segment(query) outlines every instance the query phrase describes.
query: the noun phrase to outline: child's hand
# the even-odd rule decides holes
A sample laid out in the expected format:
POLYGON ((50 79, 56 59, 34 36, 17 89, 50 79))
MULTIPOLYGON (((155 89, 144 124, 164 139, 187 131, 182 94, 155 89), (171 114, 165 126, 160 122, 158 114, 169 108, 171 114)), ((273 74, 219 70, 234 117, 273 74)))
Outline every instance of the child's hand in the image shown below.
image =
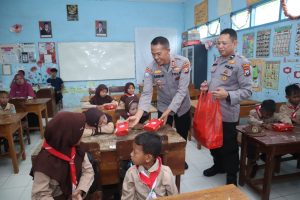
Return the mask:
POLYGON ((82 191, 80 190, 76 190, 72 195, 72 200, 82 200, 83 199, 82 196, 82 191))
POLYGON ((267 124, 265 123, 261 125, 266 129, 271 130, 272 130, 272 125, 271 124, 267 124))
POLYGON ((96 107, 100 110, 103 110, 104 109, 104 105, 99 105, 96 107))

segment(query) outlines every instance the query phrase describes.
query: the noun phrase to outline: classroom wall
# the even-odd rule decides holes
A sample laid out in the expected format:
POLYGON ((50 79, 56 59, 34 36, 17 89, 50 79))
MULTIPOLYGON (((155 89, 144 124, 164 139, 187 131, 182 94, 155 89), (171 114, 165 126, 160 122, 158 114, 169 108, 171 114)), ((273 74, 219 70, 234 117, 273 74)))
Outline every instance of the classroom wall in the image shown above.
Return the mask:
MULTIPOLYGON (((263 59, 266 61, 280 61, 279 83, 278 90, 267 89, 263 88, 261 92, 253 92, 251 99, 262 101, 266 99, 273 99, 278 102, 286 101, 285 96, 285 92, 284 90, 287 85, 293 83, 299 83, 300 79, 294 78, 293 71, 300 71, 300 67, 299 56, 294 56, 297 27, 298 24, 300 24, 300 20, 284 20, 284 21, 272 23, 267 25, 264 25, 253 28, 238 31, 238 43, 237 52, 242 53, 242 47, 243 43, 242 40, 243 34, 248 33, 255 32, 254 49, 254 57, 255 59, 256 43, 256 39, 257 31, 271 29, 270 52, 270 56, 263 59), (274 29, 286 25, 292 25, 292 31, 290 47, 290 55, 285 57, 274 57, 272 54, 272 47, 274 36, 274 29), (286 75, 283 71, 283 68, 287 66, 292 67, 292 73, 286 75), (294 60, 298 59, 298 62, 284 62, 290 60, 294 60)), ((227 28, 231 28, 230 14, 226 14, 222 16, 217 16, 216 10, 217 4, 216 6, 217 0, 209 0, 208 5, 209 20, 213 20, 220 17, 221 26, 221 30, 227 28)), ((194 27, 194 18, 193 13, 187 13, 188 10, 194 10, 194 5, 203 2, 200 0, 191 0, 184 4, 184 8, 185 28, 186 30, 190 29, 194 27)), ((232 0, 231 3, 233 12, 246 8, 246 0, 232 0)), ((212 65, 215 59, 219 54, 215 46, 208 51, 208 69, 212 65)), ((203 42, 217 38, 218 37, 213 37, 202 40, 203 42)), ((210 70, 208 70, 208 79, 210 79, 210 70)))
MULTIPOLYGON (((135 28, 169 28, 176 29, 178 33, 178 42, 180 39, 180 35, 184 28, 183 3, 177 3, 140 2, 123 0, 102 1, 96 0, 75 0, 71 1, 61 0, 53 0, 49 1, 33 0, 20 1, 16 0, 0 0, 0 44, 8 44, 24 42, 33 42, 37 45, 38 42, 64 42, 119 41, 127 41, 134 42, 135 38, 135 28), (40 39, 38 21, 52 21, 52 38, 44 39, 40 39), (106 20, 108 25, 108 37, 95 37, 95 20, 106 20), (67 21, 66 4, 77 4, 79 12, 79 21, 67 21), (9 28, 16 23, 23 24, 23 31, 18 34, 9 32, 9 28)), ((135 79, 130 80, 90 81, 74 82, 66 82, 66 92, 64 95, 64 106, 69 107, 78 106, 81 97, 87 95, 87 88, 91 87, 95 87, 100 83, 104 83, 110 86, 122 85, 129 81, 137 82, 135 79)), ((14 74, 20 69, 25 69, 27 75, 34 64, 12 64, 12 74, 14 74)), ((3 88, 8 90, 13 75, 9 76, 1 76, 0 81, 3 85, 3 88)), ((57 65, 45 64, 39 69, 42 76, 47 76, 46 69, 49 67, 59 67, 59 57, 57 65)))

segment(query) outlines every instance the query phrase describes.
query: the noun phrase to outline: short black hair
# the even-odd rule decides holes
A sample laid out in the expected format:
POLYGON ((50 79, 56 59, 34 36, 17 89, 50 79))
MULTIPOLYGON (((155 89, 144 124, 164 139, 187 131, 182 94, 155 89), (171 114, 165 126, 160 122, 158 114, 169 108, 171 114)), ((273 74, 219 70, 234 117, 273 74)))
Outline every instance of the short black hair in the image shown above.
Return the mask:
POLYGON ((151 41, 151 45, 156 45, 160 44, 166 48, 169 49, 170 47, 170 45, 168 39, 164 37, 160 36, 159 36, 155 38, 151 41))
POLYGON ((276 104, 274 100, 270 99, 268 100, 264 100, 261 105, 261 109, 265 110, 267 112, 274 113, 276 110, 276 104))
POLYGON ((237 40, 237 34, 235 30, 230 28, 229 28, 222 30, 220 34, 220 35, 225 34, 229 34, 230 38, 233 40, 237 40))
POLYGON ((286 85, 285 92, 287 97, 288 95, 288 97, 292 95, 299 94, 300 92, 300 88, 298 84, 292 84, 287 86, 286 85))
POLYGON ((0 95, 4 94, 8 95, 10 93, 6 92, 8 91, 0 90, 0 95))
POLYGON ((25 75, 25 71, 23 70, 18 70, 18 73, 21 73, 24 77, 25 75))
POLYGON ((136 139, 134 140, 135 144, 142 146, 143 150, 144 153, 153 155, 154 158, 156 158, 160 155, 162 146, 162 144, 160 136, 157 134, 155 133, 145 132, 141 134, 140 134, 134 138, 136 139))
POLYGON ((50 72, 56 72, 56 74, 58 70, 56 68, 52 68, 51 67, 50 72))

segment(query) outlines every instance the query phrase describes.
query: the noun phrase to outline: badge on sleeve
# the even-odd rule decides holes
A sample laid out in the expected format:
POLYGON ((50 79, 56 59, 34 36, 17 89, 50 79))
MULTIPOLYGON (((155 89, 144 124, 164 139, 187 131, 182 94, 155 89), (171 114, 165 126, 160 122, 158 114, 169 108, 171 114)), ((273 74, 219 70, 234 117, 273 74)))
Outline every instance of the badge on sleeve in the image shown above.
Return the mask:
POLYGON ((242 65, 244 72, 244 76, 250 76, 251 75, 250 68, 250 64, 242 64, 242 65))
POLYGON ((189 72, 190 64, 189 62, 185 62, 182 67, 184 73, 188 73, 189 72))
POLYGON ((152 71, 148 66, 145 70, 145 77, 149 77, 150 75, 151 73, 152 75, 152 71))

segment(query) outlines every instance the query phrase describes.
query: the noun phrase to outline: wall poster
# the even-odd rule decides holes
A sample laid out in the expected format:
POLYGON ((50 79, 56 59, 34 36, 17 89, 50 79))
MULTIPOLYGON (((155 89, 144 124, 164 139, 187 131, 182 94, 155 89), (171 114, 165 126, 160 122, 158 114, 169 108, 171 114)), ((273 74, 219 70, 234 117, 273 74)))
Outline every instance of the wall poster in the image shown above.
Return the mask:
POLYGON ((292 25, 288 25, 290 26, 286 26, 275 28, 275 32, 273 44, 273 49, 272 47, 273 52, 273 56, 288 56, 289 54, 289 50, 291 35, 292 25))
POLYGON ((280 62, 281 61, 266 61, 265 69, 263 69, 263 74, 264 88, 276 90, 278 89, 279 78, 280 62))
POLYGON ((270 41, 271 29, 267 30, 259 31, 257 32, 256 49, 256 57, 268 57, 270 53, 270 41))
POLYGON ((254 47, 254 32, 250 33, 248 33, 243 35, 243 42, 242 55, 246 57, 247 58, 251 58, 253 57, 254 47))

